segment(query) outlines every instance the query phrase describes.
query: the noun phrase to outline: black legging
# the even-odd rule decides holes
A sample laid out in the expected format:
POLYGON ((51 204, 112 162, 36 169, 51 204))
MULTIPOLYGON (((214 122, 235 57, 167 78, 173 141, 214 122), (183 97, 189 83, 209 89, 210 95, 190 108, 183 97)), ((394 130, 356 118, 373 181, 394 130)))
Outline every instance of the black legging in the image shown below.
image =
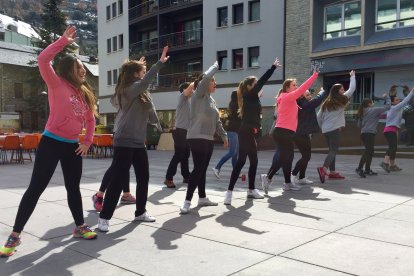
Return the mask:
POLYGON ((53 175, 59 161, 60 161, 63 174, 65 187, 67 191, 67 196, 68 204, 76 225, 79 226, 84 224, 82 201, 80 190, 80 181, 82 173, 82 156, 76 155, 75 150, 79 147, 78 143, 72 143, 62 142, 46 136, 42 136, 36 153, 36 157, 30 183, 28 188, 24 194, 20 203, 17 214, 14 226, 13 231, 18 233, 22 232, 25 225, 33 212, 40 197, 49 183, 53 175))
POLYGON ((189 163, 190 149, 189 144, 186 138, 187 130, 179 128, 176 128, 172 133, 174 141, 174 148, 175 152, 171 160, 166 173, 166 180, 173 180, 174 175, 176 174, 178 163, 180 163, 181 169, 181 173, 184 179, 188 179, 190 174, 189 169, 189 163))
POLYGON ((267 175, 269 179, 272 179, 273 175, 282 167, 285 179, 285 183, 291 183, 290 179, 291 173, 292 164, 294 156, 293 137, 294 133, 295 132, 284 128, 280 128, 276 127, 273 133, 273 138, 276 143, 279 147, 280 151, 280 158, 276 162, 272 162, 272 166, 269 170, 267 175))
POLYGON ((186 196, 186 200, 191 201, 193 195, 196 188, 198 189, 199 198, 205 198, 206 196, 205 190, 206 178, 206 172, 212 155, 214 143, 213 141, 205 139, 188 139, 194 164, 193 170, 190 174, 186 196))
POLYGON ((308 135, 295 135, 294 137, 294 141, 300 152, 302 156, 296 163, 296 164, 291 174, 296 176, 299 171, 299 179, 301 179, 305 177, 306 170, 309 162, 311 158, 311 145, 310 136, 308 135))
MULTIPOLYGON (((105 173, 100 186, 99 191, 103 193, 105 193, 106 190, 108 186, 112 176, 113 166, 113 161, 110 166, 105 173)), ((129 183, 130 175, 128 170, 128 181, 123 184, 123 189, 121 190, 125 193, 129 193, 130 191, 130 187, 129 183)))
POLYGON ((103 209, 98 217, 105 219, 111 219, 115 210, 117 204, 123 187, 123 183, 129 181, 129 171, 132 164, 134 168, 137 183, 136 190, 136 207, 135 216, 139 216, 145 213, 148 193, 149 171, 149 165, 147 152, 146 148, 115 147, 114 148, 114 153, 112 165, 112 174, 104 199, 103 209))
POLYGON ((247 155, 249 158, 250 165, 248 175, 249 184, 249 189, 255 189, 255 180, 257 169, 258 162, 257 151, 257 146, 256 141, 254 137, 254 133, 253 128, 244 126, 242 126, 238 133, 239 148, 238 155, 238 159, 235 167, 233 168, 228 189, 228 190, 232 191, 238 178, 242 168, 245 164, 247 155))
POLYGON ((360 137, 365 147, 365 150, 362 155, 359 164, 358 169, 363 169, 364 163, 365 165, 365 171, 369 171, 372 169, 370 168, 374 152, 375 136, 377 134, 371 133, 361 133, 360 137))
POLYGON ((388 149, 386 153, 386 155, 388 155, 390 159, 391 160, 395 160, 397 148, 398 143, 397 138, 397 133, 395 132, 384 132, 384 135, 388 143, 388 149))

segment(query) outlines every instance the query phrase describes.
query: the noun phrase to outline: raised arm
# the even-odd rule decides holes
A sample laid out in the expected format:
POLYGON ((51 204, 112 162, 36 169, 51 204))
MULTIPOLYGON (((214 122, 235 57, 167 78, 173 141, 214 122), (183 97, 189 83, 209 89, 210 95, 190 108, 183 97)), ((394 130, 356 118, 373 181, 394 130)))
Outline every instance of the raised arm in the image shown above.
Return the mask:
POLYGON ((305 81, 301 86, 294 91, 289 93, 285 93, 287 94, 283 96, 286 98, 290 98, 297 99, 304 94, 304 93, 313 83, 317 78, 319 73, 317 70, 316 66, 314 66, 314 70, 312 76, 305 81))
POLYGON ((255 86, 249 93, 254 94, 258 94, 262 89, 264 85, 272 75, 276 68, 281 67, 280 63, 278 58, 276 58, 270 69, 267 70, 257 82, 255 86))
POLYGON ((300 107, 304 109, 308 109, 308 110, 317 108, 323 101, 328 95, 330 93, 326 92, 321 86, 321 88, 319 92, 315 97, 308 101, 306 100, 305 99, 302 103, 301 101, 300 107))
POLYGON ((194 94, 197 97, 203 97, 203 96, 208 94, 208 93, 207 89, 210 82, 215 73, 218 71, 218 62, 216 61, 204 74, 204 75, 203 79, 199 82, 195 91, 194 94))
POLYGON ((191 82, 187 88, 183 91, 183 95, 186 97, 188 97, 192 95, 194 88, 194 82, 191 82))
POLYGON ((351 98, 356 89, 356 85, 355 72, 353 69, 350 73, 350 82, 349 89, 343 94, 349 98, 351 98))
POLYGON ((403 100, 399 103, 397 105, 393 106, 393 109, 401 109, 410 102, 411 98, 412 99, 414 95, 414 87, 409 94, 403 99, 405 100, 403 100))

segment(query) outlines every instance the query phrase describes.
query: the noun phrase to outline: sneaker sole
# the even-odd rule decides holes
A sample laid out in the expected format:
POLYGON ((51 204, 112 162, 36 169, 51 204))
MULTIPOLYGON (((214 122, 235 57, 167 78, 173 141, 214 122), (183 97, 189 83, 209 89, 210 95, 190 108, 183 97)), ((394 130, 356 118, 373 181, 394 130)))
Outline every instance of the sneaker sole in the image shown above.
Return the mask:
POLYGON ((127 205, 130 204, 136 204, 136 202, 126 201, 122 201, 122 200, 118 203, 127 205))
MULTIPOLYGON (((93 235, 90 237, 83 237, 79 235, 73 234, 73 237, 76 238, 81 238, 87 240, 91 240, 96 239, 98 235, 97 234, 93 235)), ((105 231, 100 231, 103 232, 105 231)))

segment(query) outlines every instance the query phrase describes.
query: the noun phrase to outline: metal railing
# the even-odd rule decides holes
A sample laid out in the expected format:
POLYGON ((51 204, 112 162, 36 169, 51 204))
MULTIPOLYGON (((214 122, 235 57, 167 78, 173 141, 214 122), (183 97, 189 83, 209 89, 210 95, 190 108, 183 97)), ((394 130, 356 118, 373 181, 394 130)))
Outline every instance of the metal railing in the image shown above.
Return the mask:
POLYGON ((130 20, 144 16, 149 16, 147 15, 155 14, 160 10, 161 10, 174 7, 178 7, 191 4, 197 2, 202 2, 202 0, 150 0, 130 8, 129 11, 129 18, 130 20))
POLYGON ((184 72, 168 74, 159 75, 158 78, 158 86, 155 80, 150 87, 153 90, 161 89, 166 88, 174 88, 178 90, 179 85, 184 82, 190 82, 195 80, 202 72, 200 71, 193 71, 189 72, 184 72))

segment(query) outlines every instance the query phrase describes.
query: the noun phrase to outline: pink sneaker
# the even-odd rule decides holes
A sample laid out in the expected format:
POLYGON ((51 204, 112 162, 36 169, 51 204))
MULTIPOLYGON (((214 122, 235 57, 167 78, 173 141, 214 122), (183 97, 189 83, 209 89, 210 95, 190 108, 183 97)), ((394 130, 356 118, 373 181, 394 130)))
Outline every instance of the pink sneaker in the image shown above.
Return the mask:
POLYGON ((136 202, 136 198, 131 194, 126 195, 128 196, 122 196, 120 202, 120 204, 135 204, 136 202))
POLYGON ((328 179, 336 179, 341 180, 346 178, 339 173, 337 172, 335 173, 329 173, 328 177, 330 178, 328 179))
POLYGON ((96 211, 101 212, 103 207, 103 197, 99 195, 97 194, 99 193, 97 193, 92 196, 93 205, 96 211))

